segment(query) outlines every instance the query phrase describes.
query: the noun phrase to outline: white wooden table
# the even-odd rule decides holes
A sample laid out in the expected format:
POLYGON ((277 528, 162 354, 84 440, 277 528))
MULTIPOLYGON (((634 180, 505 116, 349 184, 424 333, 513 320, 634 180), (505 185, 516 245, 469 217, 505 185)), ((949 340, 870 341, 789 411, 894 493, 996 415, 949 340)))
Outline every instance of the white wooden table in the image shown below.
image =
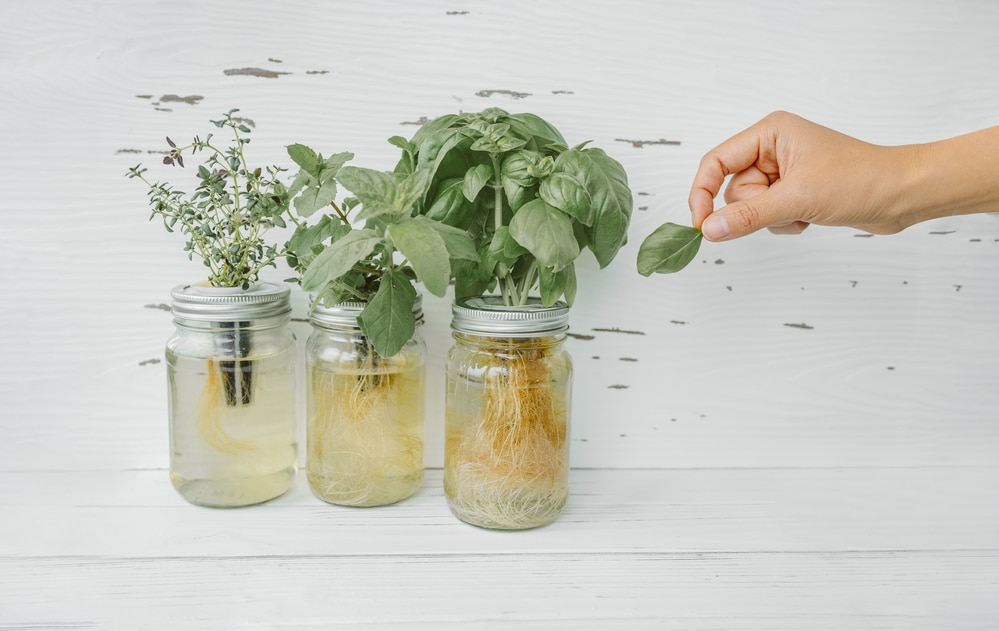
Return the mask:
POLYGON ((638 243, 662 221, 688 222, 685 198, 700 154, 775 108, 786 109, 875 143, 922 142, 998 124, 999 4, 987 1, 917 2, 503 2, 64 2, 0 3, 0 527, 0 630, 183 629, 997 629, 999 616, 999 215, 931 221, 889 238, 817 227, 796 238, 763 234, 703 249, 698 261, 680 275, 645 279, 633 269, 638 243), (312 497, 301 474, 292 492, 268 504, 235 511, 188 506, 168 484, 163 343, 170 333, 169 288, 201 274, 181 253, 181 240, 148 222, 143 189, 123 176, 139 160, 155 168, 167 134, 178 140, 208 131, 208 120, 235 106, 256 123, 251 148, 258 163, 288 163, 282 146, 301 141, 326 152, 354 150, 359 165, 390 169, 396 155, 386 138, 412 134, 425 117, 493 106, 536 113, 555 123, 572 143, 592 140, 624 163, 637 196, 630 243, 606 272, 584 259, 568 345, 576 361, 570 503, 556 524, 514 534, 476 529, 451 518, 441 490, 443 357, 450 343, 446 300, 428 300, 425 332, 431 351, 425 485, 414 498, 378 510, 334 508, 312 497))

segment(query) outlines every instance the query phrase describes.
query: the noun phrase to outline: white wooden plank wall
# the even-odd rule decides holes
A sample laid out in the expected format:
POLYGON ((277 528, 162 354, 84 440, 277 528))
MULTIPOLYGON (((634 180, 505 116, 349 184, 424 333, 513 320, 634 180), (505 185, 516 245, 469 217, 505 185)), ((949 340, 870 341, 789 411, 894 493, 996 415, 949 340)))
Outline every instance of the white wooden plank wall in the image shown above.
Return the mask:
POLYGON ((887 144, 927 141, 999 124, 999 4, 985 0, 798 2, 391 1, 369 2, 34 2, 0 3, 0 431, 0 629, 267 628, 517 628, 834 629, 996 629, 999 613, 999 214, 937 220, 890 237, 814 227, 796 238, 760 234, 729 244, 704 244, 698 261, 679 275, 642 279, 633 265, 639 243, 662 221, 690 222, 685 200, 698 159, 709 148, 775 109, 787 109, 865 140, 887 144), (168 485, 162 344, 170 333, 169 288, 202 274, 181 252, 182 240, 148 221, 143 188, 123 175, 140 160, 165 179, 180 174, 157 164, 166 141, 211 132, 208 121, 235 106, 254 122, 252 161, 289 165, 283 146, 300 141, 325 152, 353 150, 358 165, 390 170, 397 156, 387 137, 410 136, 427 117, 493 107, 537 113, 557 125, 571 143, 591 140, 624 163, 637 198, 629 244, 604 272, 585 255, 569 344, 576 366, 572 449, 573 495, 564 517, 550 527, 525 533, 495 533, 464 526, 448 515, 441 489, 443 357, 450 345, 448 301, 426 300, 431 363, 425 486, 412 500, 378 510, 342 510, 314 500, 300 475, 293 492, 267 505, 234 511, 203 510, 185 504, 168 485))

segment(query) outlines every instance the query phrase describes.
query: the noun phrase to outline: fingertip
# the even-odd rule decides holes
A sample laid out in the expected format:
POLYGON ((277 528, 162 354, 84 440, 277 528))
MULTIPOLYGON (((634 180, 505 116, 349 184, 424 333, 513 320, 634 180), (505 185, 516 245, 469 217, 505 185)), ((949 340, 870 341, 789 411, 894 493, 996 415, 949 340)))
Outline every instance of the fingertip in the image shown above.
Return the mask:
POLYGON ((720 213, 715 213, 705 218, 701 225, 701 230, 704 237, 710 241, 721 241, 726 239, 730 236, 731 232, 729 224, 725 216, 720 213))

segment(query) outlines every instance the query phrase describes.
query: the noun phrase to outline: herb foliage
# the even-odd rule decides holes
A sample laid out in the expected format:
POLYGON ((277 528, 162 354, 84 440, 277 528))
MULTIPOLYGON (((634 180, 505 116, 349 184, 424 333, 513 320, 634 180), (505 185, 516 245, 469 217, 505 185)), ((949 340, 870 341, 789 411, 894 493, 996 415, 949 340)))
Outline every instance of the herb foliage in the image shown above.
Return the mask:
POLYGON ((562 298, 571 305, 576 293, 575 261, 583 249, 590 248, 601 268, 609 264, 626 241, 633 200, 623 166, 600 149, 580 144, 570 148, 560 132, 546 121, 530 113, 510 114, 496 107, 477 113, 444 115, 424 125, 410 140, 395 136, 389 141, 403 151, 394 173, 404 179, 424 172, 428 182, 423 196, 413 202, 419 216, 469 233, 477 256, 450 256, 457 298, 498 291, 507 305, 523 305, 536 290, 546 306, 562 298))
POLYGON ((184 167, 184 153, 198 154, 203 152, 208 156, 197 169, 198 185, 190 195, 168 184, 147 179, 147 169, 140 164, 128 170, 127 177, 141 180, 147 187, 152 219, 159 216, 168 232, 173 232, 178 228, 187 238, 184 249, 190 259, 197 255, 209 269, 208 281, 213 286, 247 288, 257 280, 263 267, 275 266, 275 260, 284 254, 273 245, 265 243, 264 234, 273 227, 285 227, 283 216, 288 208, 289 192, 277 176, 286 169, 275 166, 251 168, 244 153, 251 129, 233 116, 238 110, 233 108, 219 120, 211 121, 216 128, 227 129, 232 136, 229 146, 216 145, 210 133, 204 140, 196 136, 188 145, 179 146, 167 136, 169 150, 162 162, 167 165, 184 167))
POLYGON ((639 249, 637 260, 638 272, 644 276, 649 276, 653 273, 674 273, 683 269, 695 258, 704 237, 699 229, 668 222, 660 226, 645 238, 639 249))

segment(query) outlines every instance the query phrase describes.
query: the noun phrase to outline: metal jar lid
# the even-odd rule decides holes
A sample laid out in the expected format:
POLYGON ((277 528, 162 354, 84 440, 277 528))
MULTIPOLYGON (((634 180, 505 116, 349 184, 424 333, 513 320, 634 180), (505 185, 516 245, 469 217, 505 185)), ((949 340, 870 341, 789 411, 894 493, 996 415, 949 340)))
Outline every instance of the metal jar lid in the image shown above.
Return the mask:
POLYGON ((550 307, 545 307, 539 298, 529 298, 527 305, 505 306, 501 296, 478 296, 458 300, 452 307, 452 329, 459 333, 512 337, 530 337, 561 333, 568 329, 569 306, 559 300, 550 307))
MULTIPOLYGON (((320 303, 314 307, 310 315, 311 323, 326 328, 359 330, 357 319, 368 303, 361 301, 345 301, 329 307, 320 303)), ((423 320, 422 295, 418 292, 413 307, 413 313, 415 317, 417 326, 421 325, 423 320)))
POLYGON ((215 287, 205 283, 179 285, 171 290, 172 302, 172 312, 176 321, 211 322, 253 321, 291 315, 290 292, 288 287, 266 282, 258 282, 247 289, 215 287))

